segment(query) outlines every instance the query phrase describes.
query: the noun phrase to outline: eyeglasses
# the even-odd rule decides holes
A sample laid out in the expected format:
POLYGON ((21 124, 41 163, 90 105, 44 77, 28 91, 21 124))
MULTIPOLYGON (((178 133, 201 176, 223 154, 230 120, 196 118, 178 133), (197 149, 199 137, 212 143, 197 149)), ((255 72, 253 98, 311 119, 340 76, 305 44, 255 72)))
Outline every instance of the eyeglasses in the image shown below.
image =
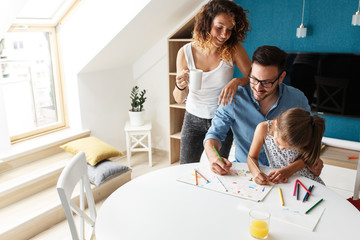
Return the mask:
POLYGON ((280 77, 282 73, 280 73, 278 77, 273 81, 262 80, 262 81, 250 76, 248 77, 251 84, 256 85, 259 83, 260 83, 262 87, 267 88, 271 88, 276 81, 279 80, 280 77))

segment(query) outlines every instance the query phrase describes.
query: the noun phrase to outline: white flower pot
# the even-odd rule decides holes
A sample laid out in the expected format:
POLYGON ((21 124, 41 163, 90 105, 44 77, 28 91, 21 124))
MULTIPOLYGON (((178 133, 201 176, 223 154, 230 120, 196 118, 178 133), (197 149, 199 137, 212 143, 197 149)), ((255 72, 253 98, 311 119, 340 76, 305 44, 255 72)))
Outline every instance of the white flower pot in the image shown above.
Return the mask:
POLYGON ((129 112, 130 124, 133 126, 141 126, 145 124, 145 112, 144 110, 140 112, 132 112, 130 109, 129 112))

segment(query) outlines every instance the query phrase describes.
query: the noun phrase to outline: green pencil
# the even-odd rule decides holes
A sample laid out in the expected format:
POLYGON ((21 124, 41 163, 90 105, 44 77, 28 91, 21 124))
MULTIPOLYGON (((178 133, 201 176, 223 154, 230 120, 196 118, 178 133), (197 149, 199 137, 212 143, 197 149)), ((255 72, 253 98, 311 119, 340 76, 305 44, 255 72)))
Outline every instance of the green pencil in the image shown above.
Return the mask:
POLYGON ((213 148, 217 154, 220 160, 224 163, 225 163, 221 156, 220 155, 214 145, 213 148))
POLYGON ((318 202, 313 205, 310 209, 305 212, 305 214, 307 214, 321 202, 324 200, 322 199, 321 198, 318 202))

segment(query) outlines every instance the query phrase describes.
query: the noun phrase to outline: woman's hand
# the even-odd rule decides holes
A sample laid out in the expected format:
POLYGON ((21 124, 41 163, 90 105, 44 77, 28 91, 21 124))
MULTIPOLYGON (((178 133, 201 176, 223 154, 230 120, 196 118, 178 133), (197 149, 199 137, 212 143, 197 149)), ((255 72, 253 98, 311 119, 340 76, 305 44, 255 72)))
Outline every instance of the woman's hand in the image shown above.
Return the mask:
POLYGON ((239 83, 238 78, 234 78, 223 88, 219 97, 218 105, 220 105, 222 101, 222 103, 224 106, 228 104, 230 98, 230 104, 232 103, 233 99, 239 85, 239 83))
POLYGON ((285 168, 281 168, 274 171, 269 174, 270 181, 276 184, 281 182, 282 183, 287 183, 288 181, 289 176, 290 178, 290 173, 285 168))
POLYGON ((177 74, 176 78, 176 82, 177 86, 181 89, 183 89, 187 87, 189 82, 189 70, 187 69, 182 70, 179 74, 177 74))

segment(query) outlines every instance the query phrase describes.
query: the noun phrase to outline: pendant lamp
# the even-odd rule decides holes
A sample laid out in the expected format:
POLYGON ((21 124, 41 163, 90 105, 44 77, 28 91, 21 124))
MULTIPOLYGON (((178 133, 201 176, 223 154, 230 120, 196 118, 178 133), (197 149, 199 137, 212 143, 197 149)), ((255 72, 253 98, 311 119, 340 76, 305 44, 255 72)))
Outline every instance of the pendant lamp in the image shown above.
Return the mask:
POLYGON ((359 1, 358 10, 352 17, 352 25, 355 26, 360 26, 360 0, 359 1))
POLYGON ((303 24, 304 14, 305 0, 303 0, 302 18, 301 25, 300 25, 298 29, 297 27, 296 37, 299 38, 304 38, 306 37, 307 29, 303 24))

